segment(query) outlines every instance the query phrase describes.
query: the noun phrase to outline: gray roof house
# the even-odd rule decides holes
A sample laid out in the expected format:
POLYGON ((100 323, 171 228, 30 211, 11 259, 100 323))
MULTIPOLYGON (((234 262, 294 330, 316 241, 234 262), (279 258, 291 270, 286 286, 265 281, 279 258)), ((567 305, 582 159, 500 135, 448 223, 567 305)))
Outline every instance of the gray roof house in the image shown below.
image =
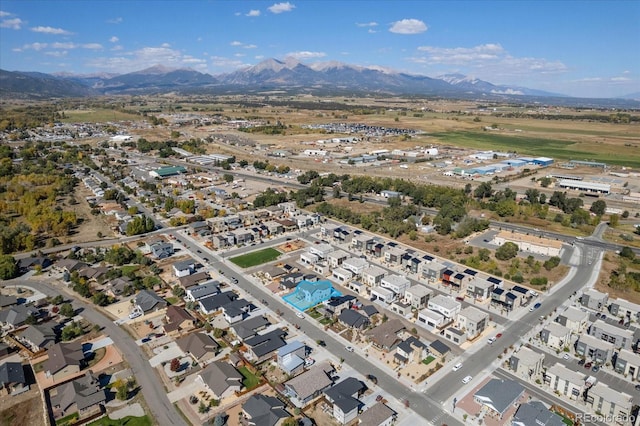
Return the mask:
POLYGON ((176 344, 184 353, 189 354, 198 362, 216 354, 217 350, 219 349, 219 345, 212 337, 205 333, 201 332, 194 333, 191 333, 176 340, 176 344))
POLYGON ((305 372, 284 383, 286 393, 297 407, 303 407, 312 400, 333 384, 330 374, 334 370, 329 362, 325 361, 317 364, 305 372))
POLYGON ((55 396, 51 396, 51 403, 57 416, 64 416, 76 412, 84 413, 94 409, 98 409, 106 400, 106 396, 105 389, 101 388, 99 381, 89 372, 81 377, 61 385, 56 388, 57 392, 55 396))
POLYGON ((532 401, 520 405, 512 420, 512 426, 564 426, 563 418, 551 411, 540 401, 532 401))
POLYGON ((346 326, 350 328, 354 328, 362 330, 366 328, 369 324, 369 318, 361 314, 357 311, 352 309, 343 309, 338 317, 338 321, 346 326))
POLYGON ((488 382, 474 394, 474 400, 481 405, 485 406, 497 414, 501 418, 507 410, 517 402, 524 393, 525 389, 521 384, 515 381, 511 380, 492 379, 488 382))
POLYGON ((238 338, 242 340, 256 335, 257 331, 261 330, 265 328, 271 324, 266 317, 262 316, 255 316, 242 321, 235 324, 231 327, 238 338))
POLYGON ((357 416, 360 408, 363 404, 358 398, 367 387, 362 382, 353 377, 349 377, 344 380, 331 387, 324 392, 328 401, 333 404, 333 415, 336 420, 342 424, 346 424, 354 420, 357 416))
POLYGON ((248 419, 248 424, 258 426, 274 426, 282 419, 290 417, 289 413, 285 409, 285 404, 276 397, 261 395, 263 394, 256 394, 248 398, 242 406, 242 409, 248 419))
POLYGON ((223 361, 215 361, 207 366, 207 367, 198 374, 197 380, 207 387, 217 398, 221 399, 231 394, 236 391, 240 391, 242 388, 243 375, 239 372, 231 365, 223 361))
POLYGON ((0 294, 0 308, 4 308, 13 305, 17 304, 17 300, 18 300, 16 296, 0 294))
POLYGON ((29 388, 26 381, 23 367, 21 363, 17 362, 7 362, 0 364, 0 389, 7 389, 12 396, 24 390, 28 390, 29 388))
POLYGON ((36 317, 40 314, 37 308, 31 306, 21 305, 16 305, 0 310, 0 324, 5 324, 12 328, 16 328, 21 326, 25 324, 27 319, 31 315, 36 317))
POLYGON ((57 373, 67 371, 80 371, 85 357, 80 343, 76 342, 72 342, 70 343, 58 343, 52 346, 48 351, 48 359, 44 365, 44 369, 49 376, 56 376, 57 373))
POLYGON ((19 336, 20 340, 28 346, 33 352, 37 352, 43 349, 47 349, 56 343, 56 334, 50 326, 43 324, 41 325, 32 325, 26 328, 19 336))
POLYGON ((133 300, 134 305, 135 305, 141 310, 145 313, 162 309, 167 306, 167 302, 153 291, 144 289, 139 292, 133 300))
POLYGON ((244 342, 249 348, 249 352, 248 356, 254 363, 259 363, 272 356, 275 351, 286 345, 284 338, 287 333, 283 330, 278 328, 262 335, 257 335, 245 340, 244 342))

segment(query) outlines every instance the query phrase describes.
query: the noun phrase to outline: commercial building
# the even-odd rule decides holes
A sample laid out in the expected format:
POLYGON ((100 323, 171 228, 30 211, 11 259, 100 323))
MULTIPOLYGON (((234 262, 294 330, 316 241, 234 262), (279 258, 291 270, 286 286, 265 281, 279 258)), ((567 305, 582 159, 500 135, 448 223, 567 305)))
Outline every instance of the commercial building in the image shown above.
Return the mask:
POLYGON ((611 194, 611 185, 607 184, 592 182, 579 181, 562 179, 563 180, 558 181, 557 185, 559 188, 576 190, 586 192, 602 194, 611 194))
POLYGON ((559 256, 562 246, 562 242, 560 241, 544 238, 534 235, 529 235, 517 233, 511 231, 501 230, 494 238, 494 243, 498 245, 502 245, 507 242, 511 242, 517 244, 520 251, 527 253, 532 253, 547 256, 559 256))

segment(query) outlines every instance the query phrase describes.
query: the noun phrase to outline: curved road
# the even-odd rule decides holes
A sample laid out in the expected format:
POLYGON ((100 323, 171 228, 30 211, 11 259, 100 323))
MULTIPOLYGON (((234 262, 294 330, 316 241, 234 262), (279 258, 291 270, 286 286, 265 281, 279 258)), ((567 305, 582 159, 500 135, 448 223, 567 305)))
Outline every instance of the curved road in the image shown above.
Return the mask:
POLYGON ((66 299, 71 299, 75 309, 82 309, 81 315, 89 321, 102 327, 104 333, 110 337, 121 352, 124 360, 128 363, 140 387, 148 408, 151 412, 149 413, 158 424, 170 426, 186 426, 187 424, 168 399, 166 390, 162 383, 149 363, 147 358, 133 341, 132 337, 103 314, 97 311, 92 303, 86 302, 75 294, 70 293, 50 283, 42 281, 30 281, 23 279, 16 279, 9 281, 5 281, 1 285, 21 285, 34 287, 48 296, 62 295, 66 299))

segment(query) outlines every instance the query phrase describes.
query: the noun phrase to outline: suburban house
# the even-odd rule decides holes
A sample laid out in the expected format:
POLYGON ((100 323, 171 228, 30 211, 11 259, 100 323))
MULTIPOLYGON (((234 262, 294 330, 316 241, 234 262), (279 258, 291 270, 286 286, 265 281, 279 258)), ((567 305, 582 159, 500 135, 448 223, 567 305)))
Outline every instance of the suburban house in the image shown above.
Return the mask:
POLYGON ((343 309, 341 313, 338 316, 338 321, 345 326, 349 328, 362 330, 368 327, 369 323, 369 318, 361 314, 357 311, 352 309, 343 309))
POLYGON ((286 405, 276 397, 268 396, 260 394, 254 394, 247 399, 242 406, 242 411, 247 420, 248 425, 253 426, 275 426, 283 419, 290 417, 289 413, 285 409, 286 405))
POLYGON ((557 323, 552 322, 545 326, 540 332, 540 339, 548 346, 556 350, 563 350, 565 346, 569 346, 570 340, 571 332, 569 328, 563 326, 557 323))
POLYGON ((167 302, 153 291, 144 289, 137 294, 133 300, 133 304, 137 309, 141 310, 145 314, 163 309, 167 306, 167 302))
POLYGON ((380 285, 382 278, 385 276, 386 272, 383 268, 375 265, 371 265, 363 270, 361 275, 363 283, 370 287, 375 287, 380 285))
POLYGON ((361 407, 363 406, 362 402, 358 399, 367 387, 363 383, 353 377, 349 377, 328 389, 324 392, 327 400, 333 405, 333 417, 341 424, 346 424, 354 420, 357 416, 361 407))
POLYGON ((559 314, 555 320, 558 323, 570 329, 572 333, 579 334, 585 331, 588 325, 589 321, 589 314, 577 308, 570 306, 563 312, 559 314))
POLYGON ((593 289, 589 289, 584 291, 580 298, 580 302, 582 306, 598 311, 602 311, 606 307, 608 303, 608 293, 602 293, 593 289))
POLYGON ((277 356, 277 365, 287 374, 294 375, 303 370, 306 356, 307 354, 307 348, 305 344, 299 341, 295 340, 278 349, 277 356))
POLYGON ((384 260, 387 264, 397 265, 401 263, 401 258, 404 253, 405 255, 405 250, 395 245, 387 244, 383 250, 384 260))
POLYGON ((475 299, 480 300, 485 300, 491 297, 491 294, 495 287, 495 283, 483 278, 475 276, 469 281, 466 286, 466 294, 475 299))
POLYGON ((426 279, 429 283, 433 283, 437 282, 442 279, 443 274, 445 270, 447 270, 446 266, 438 262, 434 261, 424 262, 423 261, 421 271, 422 269, 422 277, 426 279))
POLYGON ((80 418, 102 412, 107 396, 104 388, 102 388, 97 378, 90 372, 76 379, 58 386, 54 389, 55 395, 51 395, 51 404, 56 418, 64 417, 70 414, 77 412, 80 418))
POLYGON ((556 363, 545 371, 544 382, 548 384, 551 390, 569 398, 577 401, 581 396, 582 390, 585 386, 585 374, 566 367, 560 363, 556 363))
POLYGON ((394 292, 397 297, 404 297, 405 291, 409 288, 411 284, 409 280, 405 276, 399 275, 394 274, 383 277, 380 284, 380 287, 388 289, 394 292))
POLYGON ((618 354, 615 360, 614 368, 616 372, 620 373, 634 381, 638 380, 640 376, 640 355, 630 350, 626 349, 621 349, 618 354))
POLYGON ((336 250, 328 254, 326 258, 331 268, 337 268, 342 265, 343 261, 350 257, 349 253, 348 253, 343 250, 336 250))
POLYGON ((13 305, 1 310, 0 311, 0 324, 12 330, 25 325, 28 317, 32 316, 36 318, 40 315, 38 309, 32 306, 22 305, 13 305))
POLYGON ((195 271, 196 261, 191 258, 175 262, 172 266, 174 275, 177 277, 184 277, 193 274, 195 271))
POLYGON ((353 278, 353 274, 352 272, 341 267, 332 270, 332 274, 331 277, 336 281, 339 283, 343 284, 349 281, 353 278))
POLYGON ((613 325, 599 319, 592 323, 588 330, 590 335, 606 342, 612 343, 615 347, 620 348, 630 349, 635 342, 634 333, 630 330, 613 325))
POLYGON ((345 296, 332 297, 328 300, 324 301, 323 304, 325 311, 325 315, 335 317, 339 315, 344 309, 349 309, 354 304, 358 302, 355 297, 351 295, 343 295, 345 296))
POLYGON ((448 319, 455 319, 459 313, 461 309, 461 304, 452 297, 443 295, 437 295, 428 300, 427 308, 433 311, 440 313, 448 319))
POLYGON ((327 243, 323 243, 319 244, 310 245, 307 251, 311 254, 315 255, 320 259, 326 259, 329 254, 334 251, 334 247, 327 243))
POLYGON ((428 301, 433 293, 432 291, 425 286, 417 284, 406 289, 404 295, 404 299, 406 303, 410 304, 412 308, 421 309, 427 306, 428 301))
POLYGON ((457 328, 465 332, 468 340, 471 340, 477 337, 484 331, 488 324, 489 320, 489 314, 479 309, 472 306, 468 306, 462 309, 458 315, 457 324, 457 328))
POLYGON ((201 312, 206 315, 209 315, 214 313, 221 309, 224 306, 238 299, 238 295, 231 291, 227 291, 203 298, 198 301, 200 308, 201 312))
POLYGON ((148 249, 151 256, 156 259, 163 259, 172 256, 174 253, 174 249, 173 244, 160 240, 152 243, 148 245, 148 249))
POLYGON ((284 330, 278 328, 276 329, 261 335, 259 334, 244 340, 244 344, 248 347, 248 352, 246 353, 246 357, 256 364, 263 362, 274 355, 275 351, 276 351, 287 344, 283 337, 287 334, 284 330))
POLYGON ((29 390, 29 386, 26 379, 22 363, 18 362, 5 362, 0 364, 0 396, 12 395, 13 396, 29 390))
POLYGON ((234 333, 240 340, 244 341, 244 339, 249 338, 256 335, 258 331, 262 330, 271 324, 267 318, 263 316, 255 316, 249 318, 245 320, 234 324, 235 325, 230 326, 234 333))
POLYGON ((332 385, 331 375, 333 368, 330 363, 325 361, 315 365, 305 372, 295 377, 284 383, 285 393, 290 399, 296 407, 303 407, 320 395, 332 385))
POLYGON ((452 321, 448 319, 443 315, 438 312, 425 308, 418 312, 416 324, 421 326, 432 332, 438 333, 452 321))
POLYGON ((3 309, 7 307, 12 305, 16 305, 18 300, 16 296, 0 294, 0 309, 3 309))
POLYGON ((565 424, 561 416, 549 410, 542 402, 534 400, 520 405, 512 420, 512 426, 528 426, 532 425, 547 426, 564 426, 565 424))
POLYGON ((371 299, 376 302, 380 304, 385 305, 392 303, 396 298, 396 294, 392 290, 380 287, 376 287, 371 289, 371 299))
POLYGON ((47 351, 49 358, 45 361, 44 368, 47 377, 51 377, 56 381, 63 379, 73 374, 80 372, 84 364, 85 357, 80 342, 73 342, 69 343, 58 343, 54 345, 47 351))
POLYGON ((33 353, 38 352, 42 350, 50 348, 56 341, 56 334, 53 330, 50 325, 44 324, 39 324, 37 325, 30 325, 18 336, 17 336, 21 343, 25 344, 33 353))
POLYGON ((342 262, 342 268, 346 269, 352 273, 356 276, 360 276, 363 272, 370 264, 364 259, 359 257, 350 257, 342 262))
MULTIPOLYGON (((178 278, 181 287, 185 289, 185 290, 191 287, 205 282, 210 280, 210 276, 207 272, 201 271, 203 272, 198 272, 193 274, 181 277, 178 278)), ((216 280, 212 283, 218 283, 216 280)))
POLYGON ((435 340, 428 346, 428 350, 430 354, 437 358, 441 358, 444 360, 446 359, 447 355, 452 350, 446 344, 439 340, 435 340))
POLYGON ((488 382, 474 394, 474 401, 483 406, 488 408, 492 412, 501 419, 505 413, 510 407, 515 406, 519 399, 524 395, 525 389, 521 384, 515 381, 506 379, 492 379, 488 382))
POLYGON ((397 413, 382 402, 378 402, 373 405, 364 411, 358 416, 359 426, 390 426, 394 424, 397 418, 397 413))
POLYGON ((456 344, 456 345, 460 345, 466 341, 467 341, 467 337, 464 331, 457 328, 450 326, 452 327, 447 327, 444 331, 444 337, 448 340, 456 344))
POLYGON ((519 306, 520 306, 520 300, 517 295, 513 293, 502 288, 494 288, 491 294, 491 306, 510 312, 511 311, 519 306))
POLYGON ((618 389, 614 389, 599 381, 589 388, 585 399, 585 403, 591 405, 593 409, 598 412, 610 414, 614 422, 621 425, 629 423, 624 420, 629 420, 632 414, 632 410, 634 405, 632 396, 623 392, 618 389))
POLYGON ((181 350, 186 354, 190 355, 195 361, 202 364, 207 362, 207 361, 215 356, 219 348, 218 343, 209 335, 203 332, 195 332, 176 339, 176 343, 181 350))
POLYGON ((303 299, 308 303, 313 304, 317 304, 329 299, 333 291, 333 287, 329 281, 324 280, 315 282, 303 281, 296 287, 296 291, 300 293, 303 299))
POLYGON ((175 305, 171 305, 166 310, 163 328, 166 333, 173 336, 181 334, 193 330, 195 327, 195 320, 193 316, 183 308, 175 305))
POLYGON ((640 321, 640 305, 638 304, 632 303, 624 299, 619 299, 619 298, 611 301, 608 308, 610 313, 615 317, 623 319, 625 323, 629 322, 632 320, 636 322, 640 321))
POLYGON ((368 330, 364 333, 375 348, 385 352, 389 352, 395 348, 402 340, 399 334, 406 329, 401 321, 397 319, 392 319, 380 324, 372 329, 368 330))
POLYGON ((237 322, 241 321, 246 318, 251 310, 255 308, 252 303, 244 299, 237 299, 220 307, 222 311, 224 319, 230 324, 233 324, 237 322))
POLYGON ((593 336, 587 335, 581 335, 576 344, 576 352, 579 356, 583 356, 592 360, 597 363, 604 364, 610 360, 615 350, 615 347, 612 343, 606 342, 593 336))
POLYGON ((404 365, 408 363, 419 363, 426 358, 428 353, 427 346, 414 336, 411 336, 398 344, 394 356, 394 360, 399 363, 404 365))
POLYGON ((223 361, 214 361, 199 373, 196 379, 198 381, 214 394, 217 399, 222 399, 242 389, 244 376, 231 365, 223 361))
POLYGON ((509 367, 517 376, 527 380, 541 379, 544 359, 544 354, 536 352, 525 346, 523 346, 509 358, 509 367))
POLYGON ((207 283, 187 288, 185 294, 185 300, 192 302, 197 302, 207 297, 220 293, 220 289, 219 284, 217 281, 207 283))

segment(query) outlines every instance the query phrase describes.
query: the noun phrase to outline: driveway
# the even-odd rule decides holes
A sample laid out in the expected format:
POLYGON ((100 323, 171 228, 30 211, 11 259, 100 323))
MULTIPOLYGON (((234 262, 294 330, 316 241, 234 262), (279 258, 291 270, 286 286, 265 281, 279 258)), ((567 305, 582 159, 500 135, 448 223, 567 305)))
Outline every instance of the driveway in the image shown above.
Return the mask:
POLYGON ((178 347, 176 343, 168 344, 168 348, 163 350, 155 356, 149 360, 149 364, 154 368, 161 364, 162 362, 166 362, 170 361, 175 358, 180 358, 185 356, 184 352, 178 347))

